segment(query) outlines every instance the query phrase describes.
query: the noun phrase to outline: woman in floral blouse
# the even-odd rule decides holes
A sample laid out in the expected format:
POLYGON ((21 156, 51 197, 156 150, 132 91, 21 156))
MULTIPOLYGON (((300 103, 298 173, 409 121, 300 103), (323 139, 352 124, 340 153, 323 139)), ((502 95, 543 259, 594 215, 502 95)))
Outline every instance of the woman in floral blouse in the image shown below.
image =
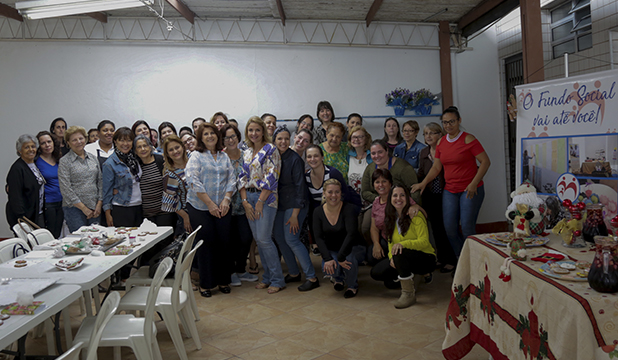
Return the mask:
POLYGON ((326 136, 327 140, 319 145, 324 152, 324 164, 335 168, 344 176, 344 185, 348 183, 349 157, 347 143, 341 141, 345 133, 345 128, 343 124, 334 122, 329 124, 326 131, 326 136))
POLYGON ((239 179, 240 194, 253 235, 257 243, 264 270, 263 280, 255 288, 262 289, 268 288, 268 294, 278 293, 285 285, 279 256, 276 247, 272 240, 273 225, 277 211, 278 199, 277 189, 281 166, 281 160, 279 152, 272 143, 264 123, 258 116, 253 116, 248 120, 245 130, 246 143, 249 147, 243 154, 244 163, 239 179))
POLYGON ((192 229, 188 213, 186 211, 186 201, 187 189, 185 173, 185 169, 188 159, 183 142, 177 136, 172 134, 167 137, 162 145, 165 162, 164 167, 164 175, 163 177, 164 189, 162 201, 162 210, 168 212, 176 212, 182 222, 182 226, 186 232, 191 232, 192 229))

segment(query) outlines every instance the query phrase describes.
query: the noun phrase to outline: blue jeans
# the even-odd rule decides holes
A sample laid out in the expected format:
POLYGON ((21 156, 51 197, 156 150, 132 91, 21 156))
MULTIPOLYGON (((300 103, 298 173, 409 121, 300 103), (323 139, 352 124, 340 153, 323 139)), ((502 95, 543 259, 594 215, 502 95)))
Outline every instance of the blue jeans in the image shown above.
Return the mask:
POLYGON ((444 190, 442 197, 444 226, 449 241, 458 259, 466 238, 476 233, 476 223, 478 215, 484 199, 484 185, 477 188, 477 194, 471 199, 466 198, 467 192, 454 193, 444 190), (461 233, 459 230, 459 225, 461 221, 461 233))
POLYGON ((309 253, 304 245, 300 240, 300 229, 307 214, 308 207, 306 206, 299 211, 298 218, 299 228, 295 235, 290 232, 290 225, 285 223, 291 216, 294 209, 278 210, 276 215, 274 231, 275 239, 279 247, 279 249, 288 267, 290 275, 298 275, 300 272, 296 259, 299 261, 306 278, 311 279, 316 277, 314 268, 310 258, 309 253))
MULTIPOLYGON (((277 213, 277 209, 264 204, 263 211, 260 218, 255 221, 249 220, 249 224, 254 238, 258 247, 258 251, 263 265, 264 271, 262 282, 271 286, 281 288, 285 287, 285 283, 282 271, 279 255, 276 247, 272 239, 272 234, 275 218, 277 213)), ((255 208, 260 193, 247 192, 247 200, 251 206, 255 208)))
POLYGON ((95 218, 87 219, 85 214, 79 209, 75 207, 71 206, 72 207, 63 207, 64 218, 71 233, 72 232, 76 231, 82 226, 90 225, 96 223, 100 223, 100 216, 95 218))
MULTIPOLYGON (((345 282, 348 288, 353 289, 358 289, 358 264, 364 259, 366 248, 360 245, 355 245, 352 249, 350 253, 346 258, 347 261, 351 263, 349 270, 345 269, 340 266, 338 262, 335 271, 334 275, 332 275, 334 281, 341 283, 345 282)), ((337 262, 338 252, 334 251, 329 251, 332 257, 337 262)), ((324 268, 324 261, 322 261, 322 268, 324 268)))

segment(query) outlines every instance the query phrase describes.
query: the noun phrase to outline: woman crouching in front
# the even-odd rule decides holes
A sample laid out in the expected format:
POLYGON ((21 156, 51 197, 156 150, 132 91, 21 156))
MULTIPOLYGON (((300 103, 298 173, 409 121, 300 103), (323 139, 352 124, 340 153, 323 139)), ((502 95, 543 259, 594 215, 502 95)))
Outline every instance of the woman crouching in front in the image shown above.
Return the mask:
POLYGON ((423 274, 433 271, 436 261, 435 252, 429 241, 427 222, 422 212, 417 212, 415 217, 411 218, 408 212, 411 205, 409 192, 406 188, 396 184, 391 190, 386 207, 385 220, 385 233, 389 235, 389 251, 388 258, 381 261, 372 268, 371 275, 373 279, 383 281, 397 276, 400 281, 402 290, 401 296, 395 304, 396 308, 400 309, 410 307, 416 302, 415 285, 414 279, 416 273, 419 280, 423 274))

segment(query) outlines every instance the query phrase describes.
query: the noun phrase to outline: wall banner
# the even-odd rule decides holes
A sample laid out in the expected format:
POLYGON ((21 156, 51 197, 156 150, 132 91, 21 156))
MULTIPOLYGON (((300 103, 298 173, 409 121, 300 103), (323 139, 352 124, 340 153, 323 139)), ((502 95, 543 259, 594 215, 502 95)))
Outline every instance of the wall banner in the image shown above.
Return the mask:
POLYGON ((556 194, 556 182, 561 175, 566 172, 574 174, 581 186, 580 200, 589 203, 603 203, 608 216, 616 213, 616 204, 618 197, 618 71, 613 70, 555 80, 522 85, 516 87, 517 101, 517 151, 516 184, 528 180, 532 182, 540 194, 556 194))

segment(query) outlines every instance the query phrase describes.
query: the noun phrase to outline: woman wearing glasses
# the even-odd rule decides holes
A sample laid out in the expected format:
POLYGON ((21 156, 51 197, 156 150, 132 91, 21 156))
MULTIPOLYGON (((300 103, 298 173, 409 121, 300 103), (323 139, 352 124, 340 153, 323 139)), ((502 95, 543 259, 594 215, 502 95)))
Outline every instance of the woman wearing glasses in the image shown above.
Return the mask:
POLYGON ((412 191, 424 191, 427 185, 435 179, 444 168, 445 188, 442 196, 443 202, 443 213, 445 229, 450 243, 456 255, 459 256, 465 240, 468 236, 475 234, 475 229, 477 217, 484 198, 484 188, 482 179, 490 166, 490 159, 479 141, 472 135, 467 133, 460 129, 461 119, 458 109, 452 105, 442 113, 442 124, 447 135, 438 142, 432 167, 422 182, 413 186, 412 191), (460 221, 461 222, 462 233, 458 228, 460 221))
MULTIPOLYGON (((444 169, 442 169, 437 177, 429 183, 429 187, 422 193, 422 199, 430 221, 434 236, 438 255, 438 264, 440 271, 444 273, 453 271, 456 263, 457 259, 450 244, 444 227, 442 207, 442 195, 444 187, 444 169)), ((430 171, 434 162, 437 144, 445 133, 441 126, 434 122, 430 122, 424 128, 424 139, 427 146, 421 150, 418 157, 419 167, 417 174, 421 182, 430 171)))
POLYGON ((413 120, 409 120, 403 124, 402 128, 403 138, 404 141, 395 147, 394 152, 394 156, 405 160, 414 167, 415 170, 418 174, 419 168, 419 152, 427 146, 416 139, 420 129, 417 122, 413 120))

